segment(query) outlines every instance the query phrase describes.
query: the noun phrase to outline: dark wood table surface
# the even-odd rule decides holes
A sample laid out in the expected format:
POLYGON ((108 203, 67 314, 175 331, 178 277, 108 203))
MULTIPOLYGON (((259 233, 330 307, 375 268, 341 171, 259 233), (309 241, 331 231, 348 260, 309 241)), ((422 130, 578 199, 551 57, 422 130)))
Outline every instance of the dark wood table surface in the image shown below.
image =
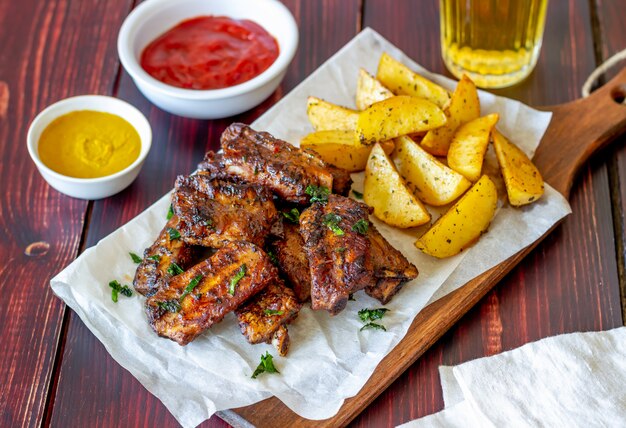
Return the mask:
MULTIPOLYGON (((397 0, 284 0, 299 23, 301 41, 298 52, 279 90, 259 107, 234 118, 212 121, 193 120, 172 116, 151 105, 138 91, 117 60, 116 39, 120 25, 137 0, 0 0, 0 181, 1 191, 0 295, 3 301, 0 311, 0 426, 94 426, 119 427, 142 426, 178 426, 163 405, 112 359, 76 315, 52 294, 48 281, 87 248, 138 214, 171 188, 176 174, 191 172, 206 150, 215 148, 221 131, 232 121, 252 122, 366 26, 371 26, 426 68, 448 75, 440 56, 438 1, 397 0), (50 188, 38 174, 26 151, 26 132, 33 117, 46 106, 65 97, 91 93, 113 95, 136 105, 148 118, 154 130, 153 148, 137 180, 127 190, 107 199, 90 202, 69 198, 50 188)), ((390 427, 443 409, 437 367, 442 364, 450 365, 501 352, 550 335, 578 331, 605 330, 622 325, 625 266, 626 149, 623 137, 586 164, 575 183, 570 200, 574 212, 470 312, 353 421, 354 426, 390 427)), ((626 48, 626 10, 621 2, 609 0, 550 0, 543 48, 536 70, 523 84, 494 92, 537 106, 563 103, 579 97, 582 84, 595 67, 614 52, 626 48)), ((228 426, 215 416, 201 426, 228 426)))

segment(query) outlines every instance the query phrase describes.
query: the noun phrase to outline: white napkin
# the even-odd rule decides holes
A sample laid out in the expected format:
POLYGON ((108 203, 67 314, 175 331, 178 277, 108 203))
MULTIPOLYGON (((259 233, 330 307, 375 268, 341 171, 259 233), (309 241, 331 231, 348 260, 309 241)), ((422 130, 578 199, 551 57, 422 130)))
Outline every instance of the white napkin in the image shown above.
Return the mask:
POLYGON ((446 408, 441 412, 401 425, 402 428, 427 427, 512 427, 611 427, 626 426, 626 326, 603 332, 565 334, 544 339, 498 355, 478 359, 453 367, 439 367, 446 408))

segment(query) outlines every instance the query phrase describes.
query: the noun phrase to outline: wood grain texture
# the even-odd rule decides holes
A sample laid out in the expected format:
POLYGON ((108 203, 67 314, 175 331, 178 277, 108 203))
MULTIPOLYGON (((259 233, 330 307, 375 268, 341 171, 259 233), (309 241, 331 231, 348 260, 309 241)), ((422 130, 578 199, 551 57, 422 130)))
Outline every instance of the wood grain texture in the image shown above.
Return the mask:
POLYGON ((61 301, 54 297, 49 287, 49 279, 77 255, 87 203, 64 196, 49 187, 37 172, 26 150, 26 135, 29 124, 37 113, 49 104, 68 96, 90 93, 107 93, 113 85, 117 64, 115 49, 115 28, 124 12, 124 1, 114 4, 92 0, 80 1, 45 2, 25 0, 18 2, 0 2, 0 135, 0 181, 2 185, 0 227, 3 233, 0 255, 4 261, 0 269, 0 290, 4 302, 0 317, 0 336, 3 340, 0 355, 0 426, 38 426, 42 421, 61 329, 64 307, 61 301))
MULTIPOLYGON (((233 118, 209 121, 195 120, 173 116, 151 105, 138 91, 127 74, 122 73, 117 96, 130 102, 145 114, 153 128, 153 147, 138 178, 129 188, 117 195, 94 203, 86 244, 90 246, 137 215, 172 188, 176 175, 192 172, 207 150, 217 148, 222 131, 233 121, 252 122, 320 65, 356 34, 359 5, 358 0, 324 1, 289 0, 285 2, 296 18, 300 31, 300 42, 296 56, 279 88, 269 99, 253 110, 233 118)), ((76 315, 72 312, 70 316, 66 343, 60 370, 58 390, 54 405, 51 426, 108 426, 112 427, 145 426, 173 427, 178 425, 167 409, 132 376, 112 359, 98 340, 93 336, 76 315), (139 412, 135 403, 141 403, 139 412)), ((221 427, 229 425, 215 416, 201 426, 221 427)))
MULTIPOLYGON (((616 253, 618 261, 622 309, 622 317, 626 324, 626 216, 626 138, 622 137, 620 142, 606 152, 606 157, 609 158, 611 192, 613 205, 614 225, 616 233, 616 253)), ((617 2, 604 0, 595 0, 596 9, 599 52, 599 60, 604 61, 619 51, 626 49, 626 42, 624 38, 623 23, 626 18, 626 11, 623 6, 617 2)), ((604 81, 611 77, 618 71, 620 67, 615 67, 606 74, 604 81)), ((622 95, 626 94, 626 88, 622 88, 617 92, 622 95)), ((623 66, 624 62, 619 65, 623 66)))

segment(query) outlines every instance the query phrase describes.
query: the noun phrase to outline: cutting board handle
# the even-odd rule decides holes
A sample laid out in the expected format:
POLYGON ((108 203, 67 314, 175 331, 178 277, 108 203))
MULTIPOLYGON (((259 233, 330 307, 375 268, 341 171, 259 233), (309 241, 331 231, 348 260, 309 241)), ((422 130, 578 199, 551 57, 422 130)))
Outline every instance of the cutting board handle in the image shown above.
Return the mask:
POLYGON ((568 198, 576 174, 584 163, 593 153, 614 140, 620 135, 626 132, 626 104, 620 104, 626 97, 626 67, 611 80, 586 98, 555 106, 547 107, 540 109, 554 112, 549 126, 537 150, 533 160, 543 175, 546 182, 568 198))

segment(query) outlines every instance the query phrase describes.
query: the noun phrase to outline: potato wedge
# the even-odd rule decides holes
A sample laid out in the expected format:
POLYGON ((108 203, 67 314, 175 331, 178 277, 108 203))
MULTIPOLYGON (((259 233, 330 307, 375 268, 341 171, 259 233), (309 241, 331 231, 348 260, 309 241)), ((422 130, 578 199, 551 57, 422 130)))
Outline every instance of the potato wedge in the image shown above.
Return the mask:
POLYGON ((307 100, 307 115, 310 122, 316 131, 331 130, 352 130, 356 129, 356 125, 358 118, 359 112, 351 109, 333 104, 316 97, 310 96, 307 100))
POLYGON ((471 186, 471 182, 462 175, 449 168, 423 149, 417 143, 405 136, 395 139, 394 158, 397 162, 397 167, 400 174, 405 180, 408 186, 418 197, 423 202, 435 206, 447 205, 459 197, 471 186))
MULTIPOLYGON (((318 131, 305 136, 301 141, 299 146, 303 149, 309 149, 314 151, 326 162, 351 172, 363 171, 365 169, 369 155, 373 146, 355 145, 354 131, 318 131)), ((385 153, 390 154, 394 148, 394 144, 391 140, 380 143, 385 153)))
POLYGON ((480 176, 485 153, 488 147, 490 134, 498 120, 498 114, 491 114, 471 121, 459 127, 456 132, 450 145, 447 158, 449 167, 465 176, 468 179, 473 182, 477 181, 480 176))
POLYGON ((356 106, 358 110, 364 110, 376 102, 382 101, 395 95, 379 81, 369 74, 368 72, 361 68, 359 71, 356 94, 356 106))
POLYGON ((448 119, 445 125, 440 128, 435 129, 428 132, 421 142, 422 147, 431 154, 439 156, 444 156, 448 153, 449 146, 456 130, 459 126, 477 118, 480 116, 480 104, 476 87, 472 80, 464 74, 453 93, 449 105, 445 111, 448 119))
POLYGON ((366 165, 364 187, 364 202, 374 208, 374 215, 387 224, 401 228, 415 227, 430 222, 430 215, 421 202, 410 191, 389 157, 383 150, 380 144, 376 144, 372 149, 366 165))
POLYGON ((401 136, 437 128, 445 124, 446 117, 442 110, 434 104, 426 100, 408 96, 395 96, 374 104, 359 114, 356 128, 359 142, 364 145, 387 140, 401 136))
POLYGON ((396 60, 386 53, 382 53, 379 63, 376 78, 396 95, 407 95, 427 99, 443 109, 449 103, 450 96, 447 90, 414 72, 402 63, 396 60))
POLYGON ((438 258, 443 258, 455 255, 475 242, 487 229, 495 214, 497 206, 497 192, 495 184, 484 174, 469 191, 441 217, 434 224, 430 229, 415 242, 415 246, 425 253, 438 258))
POLYGON ((520 206, 531 203, 539 199, 544 194, 544 183, 541 175, 537 168, 522 150, 508 140, 500 133, 495 128, 492 135, 494 147, 504 180, 510 204, 514 206, 520 206))

